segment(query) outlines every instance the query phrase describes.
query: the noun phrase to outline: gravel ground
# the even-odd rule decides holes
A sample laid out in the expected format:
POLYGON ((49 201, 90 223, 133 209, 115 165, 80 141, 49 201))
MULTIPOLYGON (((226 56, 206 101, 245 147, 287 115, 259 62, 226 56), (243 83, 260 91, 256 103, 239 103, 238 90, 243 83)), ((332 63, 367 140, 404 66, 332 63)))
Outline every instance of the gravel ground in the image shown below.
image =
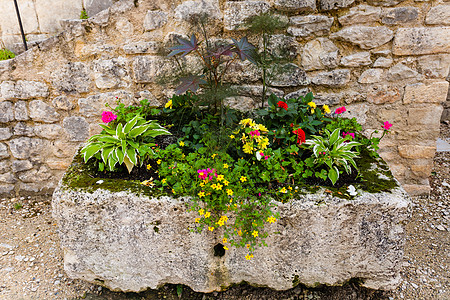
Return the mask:
MULTIPOLYGON (((326 287, 319 289, 306 289, 300 286, 288 291, 278 292, 265 288, 256 288, 245 285, 235 286, 222 293, 203 294, 192 292, 189 288, 169 285, 157 290, 151 290, 140 294, 112 292, 95 285, 67 278, 63 269, 62 252, 60 248, 55 224, 51 216, 50 196, 40 196, 0 199, 0 299, 14 300, 25 299, 80 299, 103 300, 140 299, 259 299, 345 299, 433 299, 446 300, 450 299, 450 174, 450 152, 438 152, 434 160, 435 166, 430 181, 432 191, 430 196, 414 197, 411 218, 406 227, 406 236, 405 255, 402 272, 403 281, 396 291, 384 292, 361 288, 355 283, 350 283, 343 287, 326 287)), ((450 141, 450 124, 446 123, 441 125, 441 139, 450 141)))

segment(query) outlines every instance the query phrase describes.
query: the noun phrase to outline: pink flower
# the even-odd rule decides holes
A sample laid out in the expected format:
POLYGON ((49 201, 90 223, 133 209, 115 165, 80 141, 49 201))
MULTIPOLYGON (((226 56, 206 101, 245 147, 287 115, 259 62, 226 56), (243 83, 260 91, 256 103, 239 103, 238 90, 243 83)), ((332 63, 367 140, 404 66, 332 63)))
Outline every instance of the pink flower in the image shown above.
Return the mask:
POLYGON ((347 132, 343 132, 342 135, 344 139, 347 135, 349 135, 354 139, 355 138, 355 134, 353 133, 347 132))
POLYGON ((387 121, 385 121, 383 126, 382 127, 383 129, 387 130, 391 129, 389 128, 394 124, 391 124, 387 121))
POLYGON ((343 107, 340 107, 336 109, 335 114, 340 114, 346 111, 346 109, 343 105, 343 107))
POLYGON ((250 134, 252 136, 256 136, 254 135, 259 136, 260 136, 260 132, 257 130, 253 131, 251 131, 250 134))
POLYGON ((108 123, 117 119, 117 115, 115 115, 111 112, 109 111, 106 111, 102 112, 102 122, 107 123, 108 123))

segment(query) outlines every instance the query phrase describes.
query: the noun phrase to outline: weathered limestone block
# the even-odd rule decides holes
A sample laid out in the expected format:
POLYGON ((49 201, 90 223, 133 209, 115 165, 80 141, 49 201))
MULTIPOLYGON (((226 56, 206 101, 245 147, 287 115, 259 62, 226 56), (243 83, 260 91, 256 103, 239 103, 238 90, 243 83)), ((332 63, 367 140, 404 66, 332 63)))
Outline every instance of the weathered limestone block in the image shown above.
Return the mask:
MULTIPOLYGON (((0 27, 2 30, 3 35, 20 34, 20 29, 18 25, 17 17, 14 4, 6 1, 2 1, 0 4, 0 11, 2 12, 2 16, 0 19, 0 27)), ((25 34, 34 33, 38 32, 39 25, 36 13, 35 2, 31 0, 18 1, 19 10, 22 16, 27 16, 26 18, 22 18, 23 27, 25 34)))
POLYGON ((367 0, 368 4, 376 6, 394 6, 406 0, 367 0))
POLYGON ((52 72, 52 83, 55 88, 60 92, 71 93, 84 93, 89 92, 90 88, 90 72, 88 68, 85 63, 79 62, 69 62, 60 69, 52 72))
POLYGON ((418 83, 414 84, 406 85, 405 89, 405 93, 403 99, 403 104, 416 103, 441 103, 446 101, 448 91, 449 87, 449 82, 445 81, 440 82, 432 82, 428 84, 424 83, 418 83))
POLYGON ((276 87, 288 87, 293 86, 306 85, 310 83, 310 81, 307 76, 304 70, 299 67, 295 64, 291 63, 286 64, 277 66, 274 71, 274 75, 269 84, 276 87))
POLYGON ((9 194, 14 190, 15 186, 14 184, 0 184, 0 196, 1 194, 5 195, 9 194))
POLYGON ((55 157, 60 158, 73 157, 77 148, 79 143, 72 143, 59 139, 61 140, 57 140, 51 141, 50 145, 51 149, 50 149, 52 153, 55 157))
POLYGON ((64 129, 69 136, 69 140, 72 141, 85 141, 89 136, 89 123, 84 119, 86 118, 73 116, 71 117, 66 117, 63 121, 63 125, 64 129))
POLYGON ((126 37, 132 36, 134 32, 134 27, 132 23, 126 18, 118 18, 115 25, 116 30, 123 36, 126 37))
POLYGON ((114 109, 117 105, 117 100, 121 99, 121 103, 124 103, 125 107, 133 103, 133 95, 128 92, 119 90, 119 91, 103 93, 95 95, 89 96, 86 98, 80 98, 78 101, 80 115, 81 114, 86 117, 99 117, 106 108, 105 105, 106 103, 114 109))
POLYGON ((20 121, 24 121, 29 119, 27 108, 27 105, 25 101, 17 101, 14 105, 15 120, 20 121))
POLYGON ((390 67, 393 63, 393 59, 390 58, 380 57, 374 62, 373 67, 376 68, 386 68, 390 67))
POLYGON ((429 105, 425 107, 412 107, 408 109, 408 115, 407 122, 409 126, 421 127, 416 130, 423 130, 423 126, 429 126, 433 128, 438 128, 440 123, 440 118, 438 117, 442 114, 443 108, 440 104, 435 104, 433 105, 429 105))
POLYGON ((68 170, 66 169, 70 166, 70 162, 66 159, 59 159, 51 158, 46 160, 46 163, 50 169, 55 170, 68 170))
POLYGON ((113 0, 83 0, 84 6, 89 17, 93 16, 102 11, 108 8, 113 4, 113 0))
POLYGON ((399 145, 398 149, 400 156, 405 158, 412 159, 429 158, 433 158, 435 154, 436 150, 436 147, 431 146, 411 145, 399 145))
POLYGON ((11 129, 8 127, 4 127, 6 128, 0 128, 0 140, 8 140, 12 135, 11 129))
POLYGON ((418 64, 418 68, 422 74, 429 78, 445 78, 448 76, 450 67, 450 54, 442 54, 438 55, 432 55, 422 56, 417 59, 418 64))
POLYGON ((109 9, 106 9, 89 18, 88 21, 91 24, 102 27, 106 27, 108 25, 111 14, 109 9))
POLYGON ((358 45, 361 49, 370 49, 375 48, 384 44, 390 41, 393 37, 393 31, 388 28, 384 26, 375 27, 361 26, 350 26, 344 28, 338 32, 334 33, 329 37, 335 38, 358 45))
POLYGON ((362 4, 351 8, 349 13, 338 18, 339 23, 345 26, 350 25, 361 23, 365 23, 376 22, 380 20, 381 14, 381 8, 377 7, 370 6, 368 5, 362 4))
POLYGON ((35 121, 43 122, 48 123, 52 123, 58 121, 60 116, 59 113, 57 113, 55 109, 44 102, 40 100, 34 100, 29 103, 30 117, 32 119, 35 121))
MULTIPOLYGON (((274 57, 294 60, 298 54, 300 46, 298 42, 293 37, 282 34, 273 34, 269 39, 267 45, 268 50, 274 57)), ((263 49, 262 41, 261 40, 260 49, 263 49)))
POLYGON ((48 88, 45 83, 40 82, 36 81, 32 81, 18 80, 17 82, 11 81, 5 81, 0 84, 1 94, 5 100, 16 99, 29 99, 39 97, 48 97, 48 88))
POLYGON ((358 79, 358 82, 361 83, 377 83, 381 81, 384 73, 384 70, 382 69, 369 69, 365 71, 364 71, 358 79))
POLYGON ((134 72, 135 82, 138 83, 149 83, 156 82, 161 75, 173 73, 177 67, 174 61, 167 58, 163 58, 155 56, 138 56, 133 59, 132 67, 134 72))
POLYGON ((34 127, 29 126, 25 123, 21 122, 19 122, 14 126, 13 131, 14 135, 19 136, 26 136, 31 137, 35 136, 34 129, 34 127))
POLYGON ((166 24, 168 20, 168 13, 161 10, 154 10, 156 11, 149 10, 151 11, 148 11, 144 19, 144 21, 143 25, 145 30, 148 31, 154 30, 160 28, 166 24))
POLYGON ((11 169, 11 164, 9 160, 3 160, 1 161, 0 162, 0 173, 5 173, 11 169))
POLYGON ((13 184, 17 182, 17 178, 13 175, 15 174, 8 173, 4 173, 6 174, 0 174, 0 183, 8 183, 13 184))
POLYGON ((314 101, 317 105, 321 106, 322 105, 327 105, 330 107, 336 105, 340 103, 344 96, 342 93, 318 93, 314 95, 314 101))
POLYGON ((258 81, 261 77, 261 73, 259 68, 258 68, 247 60, 245 61, 236 61, 232 64, 229 65, 228 70, 225 74, 223 78, 225 82, 236 84, 247 83, 258 81))
POLYGON ((160 43, 155 41, 141 41, 137 42, 132 42, 124 45, 122 49, 127 54, 156 54, 160 51, 161 47, 160 43))
POLYGON ((239 2, 229 1, 225 3, 224 20, 224 29, 229 31, 236 30, 245 30, 246 28, 245 23, 250 17, 259 15, 269 11, 270 6, 267 2, 263 1, 245 1, 239 2))
POLYGON ((5 144, 0 142, 0 159, 6 158, 10 156, 9 151, 8 153, 8 148, 5 144))
POLYGON ((418 55, 425 54, 446 53, 450 53, 450 27, 417 27, 415 28, 399 28, 396 33, 393 44, 393 54, 398 55, 418 55))
POLYGON ((51 173, 49 169, 45 166, 40 166, 39 170, 33 169, 29 171, 22 172, 22 173, 18 175, 20 180, 23 182, 29 183, 34 182, 40 183, 45 181, 51 177, 51 173))
POLYGON ((318 70, 328 68, 335 68, 338 64, 338 60, 339 50, 332 41, 326 38, 317 38, 317 39, 307 42, 303 48, 301 59, 303 68, 308 71, 313 70, 318 70))
POLYGON ((13 105, 12 103, 8 101, 3 101, 5 102, 0 102, 0 123, 6 123, 14 120, 14 110, 13 105))
MULTIPOLYGON (((402 99, 403 91, 396 87, 388 85, 379 85, 381 86, 376 86, 371 88, 369 91, 367 95, 367 100, 369 103, 378 104, 382 104, 393 103, 401 100, 402 99)), ((391 120, 393 119, 388 119, 391 120)))
POLYGON ((82 1, 62 1, 44 0, 35 2, 37 16, 39 21, 39 28, 41 32, 50 33, 55 33, 62 29, 58 21, 61 19, 70 19, 79 18, 80 13, 83 7, 82 5, 82 1))
POLYGON ((174 16, 177 21, 194 22, 201 20, 205 18, 209 21, 222 19, 222 15, 219 4, 218 0, 201 0, 199 1, 186 1, 182 3, 175 8, 175 12, 174 16))
POLYGON ((372 62, 370 56, 371 56, 369 52, 359 52, 354 54, 343 57, 340 62, 341 65, 347 67, 356 67, 370 65, 372 62))
POLYGON ((316 1, 312 0, 271 0, 271 2, 276 9, 281 11, 294 12, 311 12, 315 10, 316 6, 316 1))
MULTIPOLYGON (((235 86, 231 86, 231 89, 236 92, 237 95, 243 96, 254 97, 260 100, 263 92, 263 86, 261 85, 237 85, 235 86)), ((269 95, 273 93, 279 97, 281 97, 284 95, 284 91, 275 88, 269 87, 267 88, 266 89, 266 94, 269 95)))
POLYGON ((34 127, 34 132, 38 137, 48 139, 55 139, 60 138, 60 136, 62 132, 62 128, 60 125, 52 124, 45 124, 43 125, 38 125, 34 127))
POLYGON ((12 163, 12 169, 14 173, 20 172, 32 169, 33 168, 33 164, 28 160, 14 160, 12 163))
POLYGON ((428 13, 425 20, 425 24, 430 25, 450 25, 450 4, 442 4, 431 8, 428 13))
POLYGON ((130 78, 128 74, 127 66, 128 62, 125 57, 119 57, 115 58, 106 60, 97 60, 93 61, 93 71, 95 83, 97 87, 101 89, 122 88, 129 86, 130 78))
POLYGON ((382 23, 390 25, 411 22, 417 20, 418 16, 418 12, 417 8, 413 7, 399 7, 395 8, 389 8, 384 11, 382 17, 382 23))
POLYGON ((35 155, 42 155, 41 151, 43 148, 44 144, 41 139, 24 137, 12 139, 9 142, 10 149, 13 156, 18 159, 27 159, 35 155))
POLYGON ((320 5, 319 5, 321 10, 325 10, 326 11, 330 10, 334 10, 347 7, 353 4, 355 0, 320 0, 320 5))
POLYGON ((285 95, 285 99, 292 99, 301 97, 306 95, 311 90, 308 88, 302 88, 300 89, 285 95))
POLYGON ((258 104, 253 98, 244 96, 231 96, 233 97, 228 97, 224 99, 225 105, 229 106, 230 108, 237 109, 243 111, 249 111, 256 108, 258 104))
POLYGON ((52 105, 57 109, 65 110, 67 111, 71 110, 75 108, 75 104, 74 104, 64 95, 56 97, 52 100, 52 105))
POLYGON ((415 71, 401 63, 398 63, 389 69, 387 73, 387 80, 390 81, 397 81, 410 78, 414 78, 418 76, 418 72, 415 71))
POLYGON ((346 85, 350 80, 351 75, 349 70, 347 69, 337 69, 339 70, 335 70, 328 72, 322 72, 318 74, 312 79, 312 83, 316 85, 320 85, 332 87, 337 87, 346 85))
POLYGON ((389 192, 369 193, 362 192, 351 201, 330 196, 322 190, 314 194, 306 194, 285 204, 278 203, 279 221, 266 227, 271 234, 266 240, 268 247, 256 248, 252 261, 246 261, 247 248, 231 248, 222 256, 214 256, 214 247, 222 242, 222 234, 208 232, 196 233, 189 230, 195 217, 195 212, 189 211, 186 205, 188 198, 175 199, 165 196, 157 198, 124 191, 110 192, 107 187, 117 186, 118 182, 107 180, 100 184, 96 183, 100 178, 89 178, 83 186, 71 181, 66 174, 55 191, 52 200, 53 217, 59 225, 59 232, 64 255, 64 268, 69 277, 99 283, 115 291, 137 292, 167 284, 184 284, 198 292, 219 291, 231 285, 244 281, 256 286, 264 286, 278 290, 290 289, 298 283, 313 286, 319 284, 340 285, 352 278, 361 278, 363 286, 378 289, 394 289, 401 281, 400 274, 403 252, 403 222, 407 220, 409 202, 407 194, 398 186, 389 192))
POLYGON ((304 39, 316 35, 325 35, 329 33, 334 20, 333 18, 321 15, 308 15, 306 16, 295 16, 290 18, 290 26, 287 30, 288 33, 296 37, 302 38, 304 39))
POLYGON ((360 124, 364 126, 366 124, 367 118, 367 112, 369 111, 370 107, 365 103, 354 103, 356 104, 351 104, 346 106, 347 111, 342 114, 342 117, 349 118, 351 118, 350 119, 354 117, 360 124))

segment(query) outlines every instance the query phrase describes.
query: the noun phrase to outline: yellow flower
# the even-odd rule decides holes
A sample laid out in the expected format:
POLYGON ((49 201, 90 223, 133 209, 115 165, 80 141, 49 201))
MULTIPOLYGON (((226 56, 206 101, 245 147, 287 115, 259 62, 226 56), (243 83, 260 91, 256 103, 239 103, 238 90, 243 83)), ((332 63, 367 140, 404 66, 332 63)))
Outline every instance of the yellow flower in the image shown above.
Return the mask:
POLYGON ((224 244, 227 243, 227 237, 226 239, 224 236, 223 241, 224 244))
POLYGON ((151 169, 151 165, 149 164, 146 166, 149 171, 151 169))
POLYGON ((250 244, 246 244, 247 249, 251 248, 250 247, 250 244))
POLYGON ((267 218, 267 222, 269 223, 273 223, 276 222, 276 218, 272 216, 271 216, 267 218))
POLYGON ((205 196, 205 195, 204 191, 200 191, 198 194, 199 197, 201 198, 205 196))
POLYGON ((282 188, 282 190, 281 188, 279 192, 283 193, 287 193, 287 191, 285 187, 282 188))
POLYGON ((239 237, 240 236, 242 236, 242 231, 240 229, 238 232, 239 237))
POLYGON ((247 144, 244 144, 243 149, 244 153, 251 154, 252 154, 253 150, 253 145, 249 143, 245 143, 247 144))
POLYGON ((293 188, 291 187, 293 186, 289 186, 288 189, 292 191, 293 188))
POLYGON ((213 158, 213 159, 219 154, 215 153, 210 156, 213 158))
POLYGON ((248 125, 249 126, 251 127, 256 125, 254 121, 252 119, 248 118, 249 119, 245 119, 241 120, 239 124, 244 126, 244 127, 248 125))
POLYGON ((228 169, 229 167, 229 165, 225 163, 224 165, 223 163, 223 168, 228 169))
POLYGON ((229 248, 225 246, 222 247, 226 250, 229 250, 229 248))
POLYGON ((209 213, 211 212, 206 212, 205 214, 205 218, 209 218, 211 214, 209 213))
POLYGON ((224 175, 218 175, 217 178, 218 181, 220 181, 224 180, 224 175))
POLYGON ((223 183, 225 186, 228 186, 229 182, 230 181, 224 180, 223 183))
POLYGON ((217 222, 215 223, 219 225, 219 226, 223 226, 224 224, 224 220, 221 219, 217 222))
POLYGON ((252 260, 250 259, 254 256, 252 255, 247 255, 245 256, 246 260, 252 260))
POLYGON ((258 130, 262 132, 268 132, 268 130, 264 125, 260 124, 258 124, 258 130))
POLYGON ((331 111, 328 106, 329 105, 323 105, 324 112, 327 114, 330 114, 331 112, 331 111))
POLYGON ((268 138, 264 137, 266 138, 262 138, 258 145, 261 150, 262 150, 266 149, 269 143, 269 142, 268 138))
POLYGON ((233 195, 233 191, 231 189, 227 189, 227 191, 226 189, 227 195, 232 196, 233 195))
POLYGON ((311 109, 311 113, 312 115, 315 111, 315 109, 311 109))
POLYGON ((180 141, 179 144, 181 147, 185 146, 185 143, 182 141, 180 141))
POLYGON ((307 105, 308 105, 313 109, 314 109, 316 108, 316 104, 315 103, 311 101, 312 102, 307 103, 307 105))
POLYGON ((201 183, 200 181, 200 185, 202 188, 205 184, 205 182, 203 180, 201 183))
POLYGON ((195 222, 198 223, 200 222, 200 218, 195 218, 195 222))
POLYGON ((160 160, 159 158, 157 161, 157 164, 161 164, 162 162, 161 158, 160 160))
POLYGON ((254 237, 258 237, 258 231, 255 231, 255 229, 252 233, 252 234, 254 237))
POLYGON ((170 100, 165 104, 165 108, 169 108, 172 109, 173 105, 172 100, 170 100))
POLYGON ((165 184, 167 181, 165 178, 161 180, 161 183, 165 184))
POLYGON ((172 188, 172 193, 175 194, 176 194, 175 190, 173 189, 172 188))
POLYGON ((243 182, 247 181, 247 177, 245 176, 241 176, 240 178, 241 182, 243 182))
POLYGON ((228 217, 226 216, 221 216, 221 220, 224 220, 226 223, 228 221, 228 217))
POLYGON ((204 213, 204 209, 201 209, 198 211, 199 215, 203 215, 204 213))
POLYGON ((216 186, 217 190, 221 190, 223 186, 223 185, 219 183, 218 182, 216 186))
POLYGON ((211 188, 215 190, 217 187, 217 185, 216 184, 213 184, 212 183, 211 188))
POLYGON ((236 137, 233 135, 228 136, 232 139, 234 139, 236 137))
POLYGON ((214 229, 214 227, 208 227, 208 230, 212 232, 214 229))

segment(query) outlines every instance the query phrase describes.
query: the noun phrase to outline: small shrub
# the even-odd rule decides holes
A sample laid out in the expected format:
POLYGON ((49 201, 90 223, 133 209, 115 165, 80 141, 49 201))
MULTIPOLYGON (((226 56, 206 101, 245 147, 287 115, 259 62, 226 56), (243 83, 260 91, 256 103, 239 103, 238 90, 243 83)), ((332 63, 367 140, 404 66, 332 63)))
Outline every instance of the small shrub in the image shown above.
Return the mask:
POLYGON ((85 9, 83 9, 80 14, 80 19, 87 19, 89 18, 87 13, 85 9))
POLYGON ((0 61, 14 58, 15 56, 15 54, 11 51, 5 48, 1 49, 0 50, 0 61))

